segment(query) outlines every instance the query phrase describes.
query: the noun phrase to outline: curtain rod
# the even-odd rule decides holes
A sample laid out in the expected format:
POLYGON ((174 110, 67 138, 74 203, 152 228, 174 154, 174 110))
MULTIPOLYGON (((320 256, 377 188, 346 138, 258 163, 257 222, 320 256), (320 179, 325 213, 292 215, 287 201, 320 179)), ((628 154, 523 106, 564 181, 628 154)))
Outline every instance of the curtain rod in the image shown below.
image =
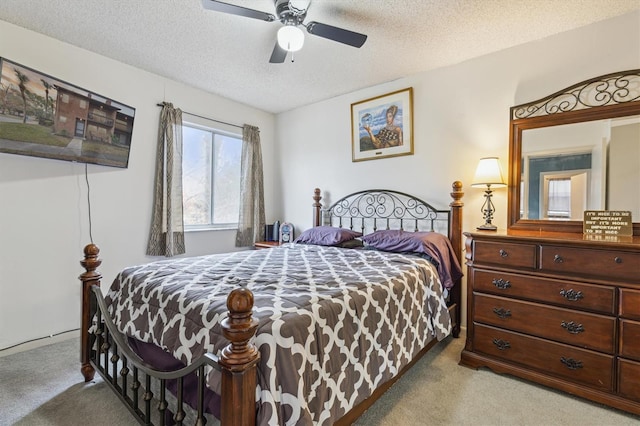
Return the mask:
MULTIPOLYGON (((182 113, 207 120, 208 120, 220 123, 239 128, 243 129, 243 126, 238 125, 218 120, 192 113, 186 111, 182 111, 182 113)), ((165 105, 162 103, 158 103, 157 106, 162 107, 165 105)))

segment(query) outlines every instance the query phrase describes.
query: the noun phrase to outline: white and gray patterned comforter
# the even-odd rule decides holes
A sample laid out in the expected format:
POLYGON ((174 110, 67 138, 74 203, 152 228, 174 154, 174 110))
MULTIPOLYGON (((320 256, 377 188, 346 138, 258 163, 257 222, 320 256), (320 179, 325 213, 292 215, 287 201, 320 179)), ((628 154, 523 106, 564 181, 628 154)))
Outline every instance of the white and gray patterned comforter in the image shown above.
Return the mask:
MULTIPOLYGON (((114 281, 106 297, 112 317, 122 333, 140 340, 158 345, 186 364, 207 352, 218 354, 227 343, 221 332, 220 321, 227 316, 226 296, 234 288, 245 286, 254 293, 254 316, 259 322, 255 343, 261 354, 258 377, 258 424, 331 424, 396 374, 433 338, 442 339, 451 332, 451 322, 436 269, 430 262, 417 256, 373 251, 295 244, 275 248, 161 261, 125 269, 114 281)), ((218 372, 212 369, 209 379, 210 387, 219 393, 218 372)))

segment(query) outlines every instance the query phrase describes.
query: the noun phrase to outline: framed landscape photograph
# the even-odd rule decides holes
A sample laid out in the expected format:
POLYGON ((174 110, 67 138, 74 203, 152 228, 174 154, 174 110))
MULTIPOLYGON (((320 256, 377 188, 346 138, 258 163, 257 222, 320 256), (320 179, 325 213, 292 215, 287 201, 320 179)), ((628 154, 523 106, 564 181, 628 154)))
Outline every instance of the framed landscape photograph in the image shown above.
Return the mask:
POLYGON ((352 148, 352 162, 407 155, 412 155, 414 151, 413 146, 412 88, 405 89, 351 104, 352 148))
POLYGON ((0 153, 15 154, 124 168, 128 166, 135 113, 134 108, 109 98, 66 82, 47 74, 0 57, 0 153))

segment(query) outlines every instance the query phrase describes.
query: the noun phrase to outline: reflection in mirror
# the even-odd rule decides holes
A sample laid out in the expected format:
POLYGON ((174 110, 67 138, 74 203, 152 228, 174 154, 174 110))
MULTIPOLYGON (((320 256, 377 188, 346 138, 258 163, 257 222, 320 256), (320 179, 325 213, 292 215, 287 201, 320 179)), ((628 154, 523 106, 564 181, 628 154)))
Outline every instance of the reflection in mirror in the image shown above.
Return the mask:
POLYGON ((608 147, 607 156, 608 161, 606 210, 615 210, 631 211, 633 222, 640 222, 640 116, 636 116, 627 120, 616 120, 617 125, 613 127, 611 141, 608 147))
POLYGON ((640 235, 640 69, 608 74, 579 83, 536 101, 511 107, 509 162, 508 229, 583 233, 584 210, 618 210, 631 212, 634 235, 640 235))
POLYGON ((522 134, 520 219, 572 220, 582 220, 584 210, 630 210, 635 221, 640 221, 640 131, 640 116, 584 122, 525 130, 522 134))

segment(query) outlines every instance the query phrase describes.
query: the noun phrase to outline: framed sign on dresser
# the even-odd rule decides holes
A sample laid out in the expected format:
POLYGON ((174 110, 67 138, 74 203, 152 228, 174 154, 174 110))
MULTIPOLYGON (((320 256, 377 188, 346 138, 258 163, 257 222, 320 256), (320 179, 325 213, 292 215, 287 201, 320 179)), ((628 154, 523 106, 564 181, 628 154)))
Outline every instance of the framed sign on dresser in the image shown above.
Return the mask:
MULTIPOLYGON (((508 230, 466 232, 467 292, 467 339, 459 364, 474 368, 487 367, 498 373, 506 373, 623 410, 640 415, 640 243, 639 208, 633 199, 619 200, 633 215, 633 236, 582 234, 583 223, 574 219, 582 216, 583 211, 565 212, 561 209, 550 209, 543 188, 544 174, 571 175, 570 169, 554 171, 544 170, 536 177, 529 175, 528 161, 538 156, 536 147, 527 147, 528 155, 523 155, 524 130, 598 121, 595 127, 609 126, 619 120, 624 129, 610 129, 608 143, 629 131, 633 138, 627 149, 640 149, 640 84, 640 69, 600 77, 576 85, 536 102, 512 108, 510 152, 508 230), (622 97, 613 93, 621 87, 631 88, 622 97), (600 100, 592 105, 587 99, 600 100), (546 215, 553 210, 554 216, 546 215)), ((594 168, 588 172, 586 204, 585 210, 610 210, 619 208, 609 204, 615 198, 611 181, 606 178, 615 172, 606 169, 609 159, 599 157, 610 151, 601 145, 589 151, 594 168)), ((570 133, 562 132, 561 140, 570 140, 570 133)), ((568 148, 572 156, 576 149, 568 148)), ((583 146, 586 139, 581 131, 583 146)), ((630 185, 637 188, 637 180, 630 185)))

